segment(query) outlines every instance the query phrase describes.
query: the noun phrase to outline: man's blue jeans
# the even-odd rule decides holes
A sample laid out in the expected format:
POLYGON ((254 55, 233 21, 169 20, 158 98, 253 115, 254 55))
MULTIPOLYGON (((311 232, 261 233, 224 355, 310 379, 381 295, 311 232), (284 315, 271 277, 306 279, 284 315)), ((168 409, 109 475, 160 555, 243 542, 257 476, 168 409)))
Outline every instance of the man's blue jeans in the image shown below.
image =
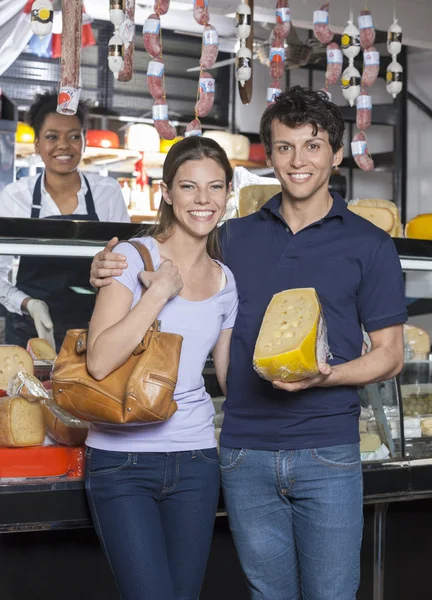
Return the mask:
POLYGON ((241 564, 247 578, 252 600, 355 600, 360 578, 360 553, 363 523, 362 507, 362 474, 359 444, 332 447, 286 451, 266 451, 243 449, 220 448, 220 460, 223 490, 230 526, 241 564))

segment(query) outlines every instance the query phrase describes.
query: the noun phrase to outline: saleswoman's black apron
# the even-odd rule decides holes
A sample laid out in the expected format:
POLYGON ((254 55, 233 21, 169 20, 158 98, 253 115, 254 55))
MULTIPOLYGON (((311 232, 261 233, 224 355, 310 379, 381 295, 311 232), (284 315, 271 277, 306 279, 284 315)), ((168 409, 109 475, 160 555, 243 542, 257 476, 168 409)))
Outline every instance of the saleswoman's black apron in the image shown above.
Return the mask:
MULTIPOLYGON (((67 330, 73 328, 87 328, 94 307, 95 295, 89 285, 89 278, 91 259, 85 258, 41 257, 23 256, 20 260, 16 284, 18 289, 35 299, 43 300, 47 303, 54 326, 54 332, 57 351, 59 350, 67 330), (82 288, 75 291, 71 288, 82 288)), ((15 313, 8 312, 6 319, 6 326, 5 335, 7 344, 19 345, 25 348, 29 339, 37 336, 33 319, 28 315, 19 315, 15 313)), ((85 220, 98 221, 92 194, 88 181, 84 176, 87 187, 85 198, 87 215, 64 215, 45 217, 49 219, 72 220, 85 220)), ((39 218, 41 209, 41 188, 42 174, 37 180, 34 188, 31 218, 39 218)))

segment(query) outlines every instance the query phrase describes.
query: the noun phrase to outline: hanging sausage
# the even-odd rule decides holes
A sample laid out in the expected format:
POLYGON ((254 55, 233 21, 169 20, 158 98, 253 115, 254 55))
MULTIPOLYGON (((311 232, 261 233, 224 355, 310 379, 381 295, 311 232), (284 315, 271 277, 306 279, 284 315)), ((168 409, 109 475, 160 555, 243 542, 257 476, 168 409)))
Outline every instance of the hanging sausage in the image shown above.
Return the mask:
POLYGON ((125 16, 123 21, 119 27, 119 36, 123 39, 124 53, 124 64, 122 69, 118 74, 118 81, 123 82, 128 82, 132 79, 133 73, 134 39, 135 41, 135 0, 125 0, 124 9, 124 14, 125 16))
POLYGON ((81 0, 62 0, 62 22, 63 20, 62 32, 61 80, 58 101, 57 112, 68 115, 75 114, 77 110, 81 92, 81 79, 80 74, 81 52, 82 24, 82 4, 81 0))
POLYGON ((402 89, 403 85, 403 68, 401 64, 397 62, 396 56, 402 51, 402 30, 396 18, 394 16, 394 20, 388 31, 387 48, 392 57, 392 61, 387 68, 386 79, 386 87, 388 92, 395 98, 402 89))

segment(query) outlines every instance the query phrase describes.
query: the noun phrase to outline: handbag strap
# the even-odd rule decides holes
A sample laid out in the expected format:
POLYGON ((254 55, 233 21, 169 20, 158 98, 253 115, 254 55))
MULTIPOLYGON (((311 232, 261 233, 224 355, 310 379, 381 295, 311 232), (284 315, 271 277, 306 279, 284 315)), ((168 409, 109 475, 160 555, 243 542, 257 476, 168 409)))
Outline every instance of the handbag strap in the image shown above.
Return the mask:
MULTIPOLYGON (((127 240, 127 243, 131 244, 139 253, 144 264, 145 271, 154 272, 154 266, 152 258, 150 252, 146 246, 142 243, 130 240, 127 240)), ((140 343, 136 348, 133 353, 135 355, 142 353, 148 346, 151 337, 154 331, 159 331, 160 327, 160 322, 156 320, 149 329, 143 339, 140 343)), ((145 292, 145 288, 142 284, 142 296, 145 292)))

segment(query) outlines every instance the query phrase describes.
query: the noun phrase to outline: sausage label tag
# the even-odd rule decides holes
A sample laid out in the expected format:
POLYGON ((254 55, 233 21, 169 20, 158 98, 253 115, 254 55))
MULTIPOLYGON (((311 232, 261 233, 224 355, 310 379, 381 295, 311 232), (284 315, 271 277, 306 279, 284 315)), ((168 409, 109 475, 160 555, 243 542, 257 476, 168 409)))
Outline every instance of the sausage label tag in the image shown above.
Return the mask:
POLYGON ((368 153, 367 145, 366 141, 355 141, 351 143, 352 156, 361 155, 367 155, 368 153))
POLYGON ((153 105, 152 110, 152 116, 154 121, 161 120, 168 120, 168 105, 166 104, 161 104, 159 105, 153 105))
POLYGON ((360 95, 357 99, 356 103, 357 109, 365 109, 372 110, 372 97, 369 95, 360 95))
POLYGON ((374 26, 373 22, 372 15, 368 14, 366 15, 362 15, 358 17, 358 25, 359 29, 373 28, 374 26))
POLYGON ((156 61, 155 62, 154 60, 149 62, 147 72, 147 76, 152 76, 160 78, 163 76, 164 70, 164 63, 156 61))
POLYGON ((330 64, 342 64, 343 62, 343 54, 341 50, 339 49, 331 49, 327 48, 327 62, 330 64))
POLYGON ((185 134, 185 137, 196 136, 202 136, 202 131, 198 129, 194 129, 194 130, 187 131, 185 134))
POLYGON ((144 24, 143 29, 143 33, 146 34, 158 34, 160 30, 160 20, 156 19, 147 19, 144 24))
POLYGON ((285 48, 271 47, 271 49, 269 57, 270 62, 277 62, 277 63, 286 61, 285 60, 285 48))
POLYGON ((328 11, 318 10, 313 12, 313 24, 328 24, 329 22, 329 15, 328 11))
POLYGON ((364 65, 367 66, 379 66, 380 62, 380 56, 379 52, 375 51, 366 51, 368 52, 364 52, 364 65))
POLYGON ((203 41, 204 45, 218 45, 219 43, 219 39, 217 31, 213 29, 214 30, 208 30, 204 31, 203 37, 203 41))
POLYGON ((273 103, 276 99, 282 92, 281 89, 269 87, 267 89, 267 97, 266 99, 268 103, 273 103))
POLYGON ((282 8, 277 8, 276 11, 276 23, 283 23, 290 22, 291 20, 290 12, 290 8, 286 7, 282 8))
POLYGON ((61 87, 58 97, 58 101, 57 112, 61 114, 70 115, 76 114, 80 98, 81 88, 61 87))
POLYGON ((199 86, 200 94, 205 93, 215 93, 215 80, 212 78, 200 78, 199 81, 199 86))

